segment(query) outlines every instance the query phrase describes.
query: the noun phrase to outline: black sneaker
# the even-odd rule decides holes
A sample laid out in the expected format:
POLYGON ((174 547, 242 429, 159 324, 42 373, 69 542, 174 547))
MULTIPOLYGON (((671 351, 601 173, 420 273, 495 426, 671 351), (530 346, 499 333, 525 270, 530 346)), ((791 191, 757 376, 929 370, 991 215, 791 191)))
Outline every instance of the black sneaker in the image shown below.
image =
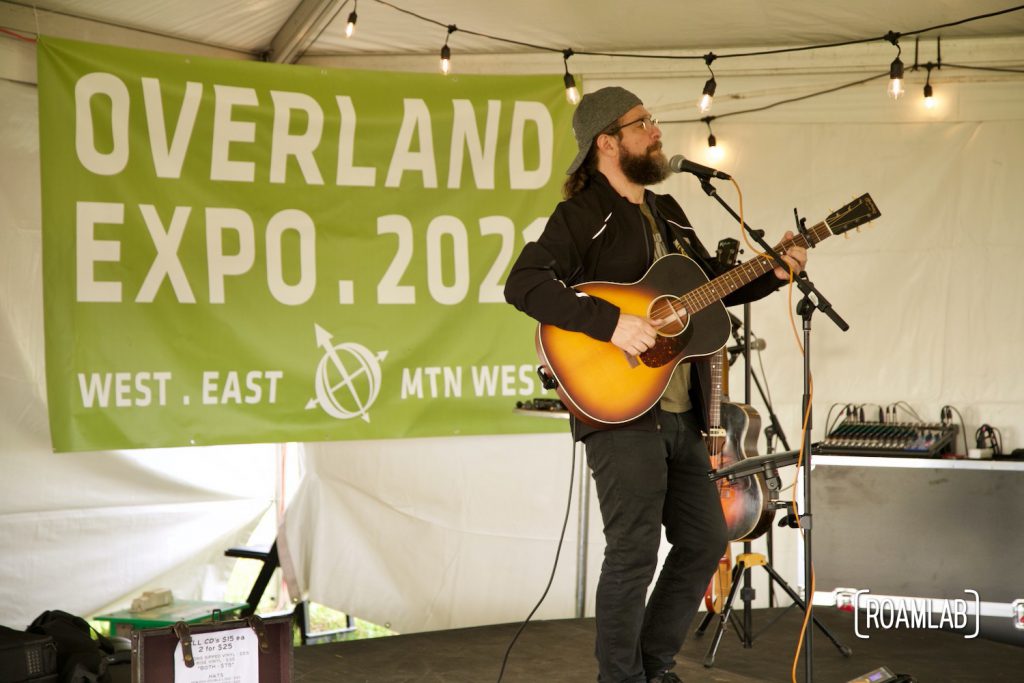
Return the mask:
POLYGON ((682 680, 673 672, 667 671, 659 674, 650 679, 649 678, 649 683, 683 683, 682 680))

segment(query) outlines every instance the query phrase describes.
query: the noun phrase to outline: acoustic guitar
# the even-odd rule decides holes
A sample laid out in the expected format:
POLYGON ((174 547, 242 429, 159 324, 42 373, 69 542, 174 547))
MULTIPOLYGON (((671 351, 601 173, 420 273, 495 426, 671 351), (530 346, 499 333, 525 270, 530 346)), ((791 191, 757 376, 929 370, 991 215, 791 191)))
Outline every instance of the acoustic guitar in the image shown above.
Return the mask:
MULTIPOLYGON (((621 424, 639 417, 660 400, 676 367, 681 363, 713 354, 725 345, 730 329, 729 317, 721 300, 730 293, 773 269, 775 264, 765 256, 758 256, 709 281, 703 270, 692 260, 680 254, 669 254, 657 260, 640 280, 629 284, 590 282, 574 287, 579 293, 604 299, 616 305, 624 313, 665 320, 658 333, 655 345, 638 356, 629 355, 609 342, 597 340, 583 333, 567 331, 550 324, 539 324, 536 336, 537 351, 546 373, 557 381, 557 393, 570 412, 581 421, 595 426, 621 424)), ((823 221, 776 246, 781 253, 791 246, 812 247, 830 236, 844 233, 878 217, 880 213, 869 195, 865 194, 831 214, 823 221)))
MULTIPOLYGON (((722 457, 728 446, 729 435, 722 423, 722 403, 728 377, 727 353, 724 349, 712 354, 709 360, 711 381, 707 420, 707 431, 703 437, 709 453, 712 469, 719 470, 726 464, 722 457)), ((732 563, 731 542, 726 548, 706 589, 705 596, 705 605, 709 615, 713 613, 721 613, 726 597, 730 591, 732 582, 732 563)), ((732 483, 719 481, 717 485, 730 540, 738 538, 734 530, 730 512, 734 502, 732 483)))
MULTIPOLYGON (((759 414, 750 405, 730 402, 728 398, 728 368, 727 351, 723 349, 709 357, 711 385, 705 439, 713 469, 720 469, 757 454, 757 441, 761 423, 759 414)), ((775 512, 771 505, 768 487, 762 473, 731 481, 721 478, 716 483, 730 541, 750 541, 766 533, 774 518, 775 512)), ((732 555, 729 543, 706 590, 705 604, 709 613, 720 613, 732 582, 732 555)))
MULTIPOLYGON (((711 398, 709 403, 708 432, 705 438, 713 469, 720 469, 757 455, 757 442, 762 419, 751 405, 729 402, 722 391, 727 391, 727 363, 724 350, 712 355, 709 361, 711 368, 711 398)), ((731 481, 719 478, 717 484, 730 541, 750 541, 762 535, 772 523, 774 516, 766 481, 761 473, 731 481)))

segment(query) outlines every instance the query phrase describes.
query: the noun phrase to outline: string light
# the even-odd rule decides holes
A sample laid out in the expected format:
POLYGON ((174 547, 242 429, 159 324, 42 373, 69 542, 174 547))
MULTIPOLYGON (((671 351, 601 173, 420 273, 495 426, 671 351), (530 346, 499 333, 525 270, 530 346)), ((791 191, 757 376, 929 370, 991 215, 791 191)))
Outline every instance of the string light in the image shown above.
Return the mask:
POLYGON ((443 74, 447 75, 450 71, 451 57, 451 52, 448 43, 451 34, 458 30, 456 25, 450 24, 447 28, 447 33, 445 42, 440 52, 440 69, 443 74))
POLYGON ((349 14, 345 30, 345 34, 346 38, 351 38, 354 32, 357 20, 357 14, 356 10, 358 5, 356 0, 353 5, 353 11, 349 14))
POLYGON ((930 83, 930 76, 931 68, 928 69, 928 74, 924 88, 924 106, 929 109, 933 109, 936 105, 931 84, 930 83))
POLYGON ((713 148, 717 146, 717 141, 713 133, 711 126, 711 122, 713 119, 713 117, 706 117, 701 120, 706 124, 709 134, 707 142, 709 148, 713 148))
POLYGON ((563 80, 566 92, 566 97, 570 104, 575 105, 580 101, 580 94, 573 76, 568 69, 568 58, 574 54, 570 48, 563 51, 563 59, 565 70, 563 80))
POLYGON ((714 163, 721 161, 724 156, 724 151, 722 147, 718 146, 716 138, 711 127, 711 122, 715 117, 709 116, 701 119, 706 125, 708 129, 707 148, 706 154, 709 160, 714 163))
MULTIPOLYGON (((625 57, 679 61, 703 59, 712 75, 705 84, 698 108, 702 114, 710 110, 717 84, 710 64, 716 59, 763 56, 843 47, 886 40, 897 47, 897 57, 890 66, 890 95, 896 99, 904 93, 903 75, 904 71, 898 39, 902 36, 916 36, 1024 10, 1024 4, 1013 7, 967 17, 939 24, 910 30, 900 33, 890 31, 885 35, 834 42, 773 49, 721 54, 692 55, 587 51, 573 51, 573 54, 618 58, 625 57)), ((758 107, 728 112, 719 116, 733 116, 757 112, 854 87, 886 76, 885 71, 863 79, 758 107)), ((566 53, 562 49, 472 30, 462 29, 465 33, 487 39, 538 51, 566 53)), ((458 29, 441 21, 398 6, 387 0, 373 0, 377 3, 424 22, 443 27, 448 26, 449 35, 458 29)), ((1010 73, 1024 73, 1024 69, 1000 67, 979 67, 949 63, 947 67, 1010 73)), ((447 37, 441 52, 441 71, 446 74, 450 68, 450 50, 447 37)), ((576 81, 568 71, 566 60, 564 79, 567 98, 572 101, 572 89, 576 81)), ((698 118, 664 122, 692 123, 703 120, 698 118)))
MULTIPOLYGON (((937 50, 937 54, 936 63, 929 62, 924 66, 927 70, 926 81, 924 88, 924 106, 930 110, 936 107, 937 103, 933 95, 933 89, 930 83, 930 76, 933 68, 941 68, 941 37, 938 37, 936 42, 937 50)), ((915 48, 915 64, 916 62, 916 46, 915 48)))
POLYGON ((710 64, 717 58, 712 51, 703 57, 711 76, 706 82, 703 89, 702 96, 698 103, 698 110, 702 113, 707 113, 711 108, 717 85, 713 71, 710 64))
POLYGON ((886 37, 897 49, 897 56, 891 64, 889 73, 890 77, 888 88, 889 97, 897 101, 904 92, 903 82, 904 72, 904 65, 900 58, 901 48, 898 42, 900 34, 890 31, 886 37))

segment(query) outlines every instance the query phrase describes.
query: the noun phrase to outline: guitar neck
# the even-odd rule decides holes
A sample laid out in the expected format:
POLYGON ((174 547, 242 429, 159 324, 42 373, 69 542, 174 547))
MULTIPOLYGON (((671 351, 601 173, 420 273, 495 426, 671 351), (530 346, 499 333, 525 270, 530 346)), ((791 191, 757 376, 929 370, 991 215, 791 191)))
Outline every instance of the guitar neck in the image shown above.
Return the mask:
MULTIPOLYGON (((759 255, 680 297, 686 311, 691 315, 722 299, 731 293, 773 269, 776 264, 767 256, 759 255)), ((774 248, 782 254, 791 246, 812 247, 833 234, 824 221, 810 228, 804 233, 783 241, 774 248)))
POLYGON ((717 352, 710 356, 709 360, 711 379, 710 396, 708 410, 708 422, 709 434, 715 433, 721 426, 722 381, 723 371, 723 365, 722 352, 717 352))

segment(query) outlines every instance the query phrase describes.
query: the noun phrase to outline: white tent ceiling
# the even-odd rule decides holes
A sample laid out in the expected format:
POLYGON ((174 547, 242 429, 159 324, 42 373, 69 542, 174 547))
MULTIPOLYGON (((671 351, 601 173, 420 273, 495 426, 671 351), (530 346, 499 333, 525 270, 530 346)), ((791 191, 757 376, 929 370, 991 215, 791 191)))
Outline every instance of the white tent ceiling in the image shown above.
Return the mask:
MULTIPOLYGON (((888 0, 861 0, 857 2, 778 0, 768 3, 756 0, 703 3, 657 0, 636 3, 604 0, 575 1, 519 0, 512 2, 467 2, 463 0, 395 0, 394 5, 445 24, 455 24, 464 29, 553 48, 595 51, 681 51, 699 54, 753 46, 791 46, 839 42, 880 36, 891 30, 904 33, 1009 8, 1007 0, 920 0, 895 3, 888 0)), ((294 15, 294 20, 309 16, 314 20, 303 34, 308 42, 304 55, 436 55, 445 36, 444 25, 432 25, 375 0, 364 0, 358 4, 358 30, 350 40, 343 37, 346 18, 355 5, 354 0, 180 0, 175 3, 122 0, 37 0, 33 2, 3 2, 12 10, 2 23, 27 31, 59 34, 67 19, 85 19, 106 26, 130 29, 253 55, 270 52, 274 39, 294 15)), ((1024 12, 1014 12, 941 29, 943 38, 992 37, 1024 34, 1024 12)), ((532 49, 459 32, 450 41, 455 54, 533 53, 532 49)))

